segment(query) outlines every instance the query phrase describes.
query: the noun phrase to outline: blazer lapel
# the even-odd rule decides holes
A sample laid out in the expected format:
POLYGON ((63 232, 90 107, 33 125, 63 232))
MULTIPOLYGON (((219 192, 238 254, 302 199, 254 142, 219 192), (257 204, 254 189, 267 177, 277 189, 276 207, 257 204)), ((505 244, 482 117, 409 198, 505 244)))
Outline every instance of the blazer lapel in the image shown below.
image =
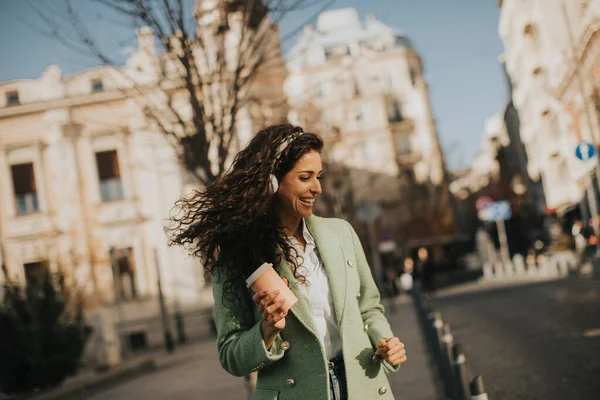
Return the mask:
POLYGON ((336 317, 340 331, 342 326, 343 314, 345 308, 347 292, 347 280, 346 266, 339 236, 332 233, 324 227, 318 217, 312 216, 305 220, 310 233, 315 239, 317 250, 326 270, 332 295, 336 317))
POLYGON ((303 293, 298 288, 299 283, 293 274, 291 269, 283 257, 276 269, 281 277, 286 277, 288 281, 290 289, 298 299, 298 302, 291 307, 290 311, 306 328, 316 336, 318 336, 317 330, 312 315, 308 301, 303 293))

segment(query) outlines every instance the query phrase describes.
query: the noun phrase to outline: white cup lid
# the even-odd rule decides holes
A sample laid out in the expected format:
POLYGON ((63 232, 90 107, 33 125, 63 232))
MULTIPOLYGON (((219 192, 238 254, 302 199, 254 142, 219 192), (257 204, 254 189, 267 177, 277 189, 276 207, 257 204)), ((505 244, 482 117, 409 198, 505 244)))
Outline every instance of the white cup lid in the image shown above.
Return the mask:
POLYGON ((267 268, 272 267, 272 263, 266 263, 265 261, 246 281, 247 286, 249 289, 251 285, 257 280, 259 276, 263 274, 267 268))

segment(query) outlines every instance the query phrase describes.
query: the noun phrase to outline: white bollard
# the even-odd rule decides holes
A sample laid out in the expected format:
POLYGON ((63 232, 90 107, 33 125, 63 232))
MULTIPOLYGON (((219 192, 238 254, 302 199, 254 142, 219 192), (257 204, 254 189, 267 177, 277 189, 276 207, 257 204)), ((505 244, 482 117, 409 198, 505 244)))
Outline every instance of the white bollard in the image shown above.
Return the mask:
POLYGON ((482 376, 477 376, 470 382, 470 388, 471 400, 488 400, 488 396, 487 394, 482 376))
POLYGON ((502 263, 499 261, 495 263, 494 274, 494 275, 496 278, 500 278, 504 277, 504 271, 502 263))
POLYGON ((539 271, 537 266, 534 262, 534 264, 527 264, 527 270, 526 272, 528 277, 533 278, 537 277, 539 275, 539 271))
POLYGON ((559 273, 560 277, 567 277, 569 274, 569 267, 568 262, 565 258, 558 260, 559 264, 559 273))
POLYGON ((513 266, 511 262, 506 262, 508 263, 503 264, 505 276, 507 277, 511 277, 515 275, 513 266))
POLYGON ((552 277, 557 278, 559 275, 558 263, 559 261, 557 258, 553 257, 551 258, 550 259, 548 264, 549 268, 549 276, 552 277))
POLYGON ((548 261, 549 260, 545 259, 540 263, 539 268, 539 276, 544 278, 548 277, 549 274, 548 261))
POLYGON ((488 262, 485 262, 483 266, 483 275, 484 279, 489 280, 493 279, 494 277, 494 273, 492 265, 488 262))
POLYGON ((516 254, 513 258, 513 262, 515 273, 516 276, 521 277, 526 276, 525 263, 523 256, 519 254, 516 254))

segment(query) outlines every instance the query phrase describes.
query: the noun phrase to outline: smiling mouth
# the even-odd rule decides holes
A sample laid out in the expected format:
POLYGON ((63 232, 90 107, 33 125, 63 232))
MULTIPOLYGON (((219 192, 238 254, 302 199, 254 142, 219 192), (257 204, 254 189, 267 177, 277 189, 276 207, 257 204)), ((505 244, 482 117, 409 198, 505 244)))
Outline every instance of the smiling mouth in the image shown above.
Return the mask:
POLYGON ((300 201, 305 204, 308 205, 313 205, 315 200, 314 198, 300 198, 300 201))

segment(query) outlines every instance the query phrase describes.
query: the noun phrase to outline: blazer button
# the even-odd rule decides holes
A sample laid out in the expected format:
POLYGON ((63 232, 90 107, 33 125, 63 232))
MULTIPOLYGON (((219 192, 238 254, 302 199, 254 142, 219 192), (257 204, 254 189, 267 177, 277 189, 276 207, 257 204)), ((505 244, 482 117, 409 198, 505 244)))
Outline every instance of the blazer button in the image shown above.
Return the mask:
POLYGON ((379 389, 379 394, 381 395, 385 395, 383 394, 387 393, 387 388, 384 386, 379 389))
POLYGON ((360 291, 356 296, 356 300, 360 300, 361 296, 360 291))
POLYGON ((350 267, 354 267, 354 264, 352 260, 348 260, 347 263, 350 267))
POLYGON ((291 378, 288 378, 286 381, 286 385, 290 387, 294 387, 296 384, 295 380, 291 378))
POLYGON ((368 324, 365 324, 364 327, 364 332, 368 332, 369 331, 369 327, 368 324))
POLYGON ((291 344, 287 341, 283 341, 280 346, 281 350, 286 351, 290 349, 291 348, 291 344))

